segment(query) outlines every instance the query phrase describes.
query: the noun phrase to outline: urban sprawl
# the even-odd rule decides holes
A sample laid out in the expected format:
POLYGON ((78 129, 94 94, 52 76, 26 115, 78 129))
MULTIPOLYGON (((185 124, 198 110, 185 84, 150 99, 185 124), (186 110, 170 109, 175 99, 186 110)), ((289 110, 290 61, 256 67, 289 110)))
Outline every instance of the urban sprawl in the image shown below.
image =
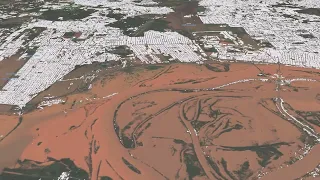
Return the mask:
MULTIPOLYGON (((33 98, 72 71, 78 65, 90 64, 94 62, 121 61, 124 68, 129 58, 123 60, 119 54, 113 53, 112 49, 121 46, 127 47, 132 53, 129 57, 133 59, 137 59, 146 64, 165 63, 174 61, 202 63, 207 60, 212 59, 224 61, 232 61, 236 60, 259 63, 281 63, 287 65, 316 68, 320 68, 320 15, 309 13, 314 9, 320 8, 320 3, 314 0, 308 0, 300 1, 296 0, 279 2, 275 0, 264 0, 260 1, 252 0, 227 0, 223 1, 213 0, 201 0, 198 5, 205 10, 197 12, 196 16, 200 18, 203 24, 214 24, 222 26, 239 27, 243 28, 248 35, 257 42, 267 42, 271 45, 261 48, 253 48, 235 34, 229 31, 191 32, 198 39, 193 39, 169 29, 162 31, 148 30, 141 36, 134 37, 127 35, 120 28, 109 25, 125 19, 146 15, 156 15, 160 17, 173 12, 175 8, 159 6, 157 2, 149 0, 135 1, 131 0, 117 1, 95 0, 76 0, 56 3, 42 3, 39 12, 20 13, 0 11, 0 20, 5 21, 16 18, 23 18, 34 14, 35 18, 16 27, 0 27, 0 61, 7 59, 21 53, 17 58, 26 61, 23 67, 7 83, 0 91, 0 104, 15 105, 22 108, 33 98), (67 19, 60 17, 56 20, 41 19, 41 13, 50 10, 62 9, 76 6, 83 10, 93 10, 88 16, 80 19, 67 19), (121 15, 121 17, 110 17, 104 15, 112 13, 116 15, 121 15), (212 53, 205 53, 207 49, 215 49, 212 53), (228 39, 230 43, 226 43, 220 39, 228 39), (160 57, 168 57, 164 60, 160 57)), ((139 27, 131 27, 132 32, 139 27)))

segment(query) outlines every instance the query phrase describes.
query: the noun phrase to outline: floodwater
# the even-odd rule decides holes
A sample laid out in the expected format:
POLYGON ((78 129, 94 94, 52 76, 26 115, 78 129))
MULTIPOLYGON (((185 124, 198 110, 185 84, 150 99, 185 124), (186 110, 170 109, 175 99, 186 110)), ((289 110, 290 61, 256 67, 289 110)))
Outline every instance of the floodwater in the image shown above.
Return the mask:
MULTIPOLYGON (((54 168, 48 164, 56 163, 65 164, 66 169, 71 169, 71 177, 80 179, 86 177, 90 179, 232 179, 256 179, 263 168, 269 173, 261 179, 291 179, 301 177, 316 167, 320 162, 318 157, 319 145, 315 145, 311 152, 304 158, 285 168, 278 168, 289 164, 306 142, 315 142, 301 129, 281 114, 273 98, 280 97, 293 108, 287 112, 302 111, 316 111, 320 109, 318 97, 319 82, 309 82, 301 81, 282 86, 279 92, 275 91, 277 78, 271 76, 277 72, 278 65, 256 65, 270 75, 259 77, 260 70, 254 65, 242 63, 231 63, 228 69, 223 69, 224 65, 210 64, 222 68, 220 73, 205 65, 185 64, 176 64, 160 65, 156 68, 137 67, 131 72, 116 72, 95 81, 90 90, 65 96, 66 103, 31 111, 19 117, 15 115, 0 115, 0 132, 5 138, 0 139, 0 169, 2 169, 2 178, 25 178, 31 176, 37 178, 56 178, 63 172, 55 173, 52 169, 46 173, 33 169, 30 163, 47 169, 54 168), (248 80, 243 83, 238 80, 248 80), (266 81, 258 80, 263 77, 266 81), (74 106, 69 105, 76 101, 74 106), (210 88, 221 87, 217 89, 210 88)), ((319 75, 306 69, 291 67, 282 67, 281 72, 285 79, 304 78, 319 79, 319 75)), ((309 124, 308 118, 302 122, 309 124)))

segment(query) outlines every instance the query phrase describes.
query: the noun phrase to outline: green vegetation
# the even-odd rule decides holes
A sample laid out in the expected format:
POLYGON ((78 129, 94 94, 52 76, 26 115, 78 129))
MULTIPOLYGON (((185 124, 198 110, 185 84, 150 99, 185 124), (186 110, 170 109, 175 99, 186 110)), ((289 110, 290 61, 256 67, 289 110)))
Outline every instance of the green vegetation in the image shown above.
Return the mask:
POLYGON ((205 67, 209 70, 215 72, 223 72, 223 70, 222 70, 217 67, 207 64, 205 64, 205 67))
POLYGON ((134 123, 134 121, 131 121, 120 131, 123 132, 131 128, 131 127, 134 123))
POLYGON ((138 174, 141 174, 141 171, 139 170, 124 158, 122 157, 123 162, 127 165, 127 167, 133 171, 134 172, 138 174))
POLYGON ((206 159, 211 167, 218 175, 224 179, 226 179, 221 173, 219 167, 218 166, 211 157, 206 157, 206 159))
POLYGON ((208 123, 209 122, 195 120, 191 122, 191 124, 195 130, 199 131, 204 125, 208 123))
POLYGON ((107 26, 116 27, 114 28, 119 28, 124 31, 122 32, 126 35, 131 36, 135 33, 135 30, 132 28, 136 28, 142 25, 148 21, 139 16, 134 16, 136 17, 127 17, 126 19, 122 19, 113 23, 112 23, 107 26))
POLYGON ((48 158, 49 161, 54 162, 51 164, 46 166, 44 163, 34 161, 30 160, 26 160, 22 161, 18 160, 17 164, 19 164, 18 168, 11 169, 7 168, 3 169, 6 171, 0 175, 0 179, 5 179, 24 180, 30 180, 39 179, 41 176, 41 179, 46 180, 50 180, 54 177, 55 178, 60 176, 62 171, 63 172, 70 172, 70 176, 71 176, 76 179, 89 179, 89 177, 88 173, 84 170, 77 167, 72 160, 68 159, 64 159, 58 160, 52 158, 48 158), (46 177, 47 178, 42 178, 42 177, 46 177))
POLYGON ((224 170, 231 179, 233 180, 238 179, 234 177, 232 173, 228 170, 227 165, 227 160, 226 162, 224 158, 221 159, 221 163, 222 165, 224 170))
POLYGON ((234 43, 233 40, 229 39, 230 38, 226 38, 224 39, 223 40, 223 41, 229 43, 233 44, 234 43))
POLYGON ((19 27, 24 23, 29 20, 30 17, 16 17, 8 19, 4 20, 1 20, 0 23, 0 28, 5 28, 7 29, 19 27))
POLYGON ((28 50, 27 48, 26 53, 29 55, 27 56, 31 56, 34 55, 39 47, 28 47, 28 50))
POLYGON ((134 148, 135 145, 132 139, 127 136, 126 136, 123 132, 121 136, 122 138, 122 143, 125 148, 134 148))
POLYGON ((307 9, 297 10, 295 11, 299 13, 311 15, 320 16, 320 8, 305 8, 307 9))
POLYGON ((306 38, 311 38, 309 39, 315 38, 315 36, 311 34, 297 34, 300 36, 306 38))
POLYGON ((253 175, 253 173, 250 169, 250 165, 249 161, 244 162, 242 165, 241 165, 239 170, 237 171, 233 171, 238 177, 238 179, 249 179, 249 177, 253 175))
MULTIPOLYGON (((229 30, 234 34, 236 34, 240 37, 244 36, 242 35, 247 35, 248 34, 243 27, 231 27, 229 25, 227 29, 229 30)), ((233 42, 232 40, 231 42, 233 42)))
POLYGON ((110 11, 106 16, 110 18, 114 18, 114 19, 118 20, 122 19, 125 15, 125 14, 114 13, 113 11, 110 11))
POLYGON ((155 70, 163 68, 163 66, 155 65, 149 65, 144 67, 146 68, 144 69, 151 70, 155 70))
POLYGON ((162 62, 170 62, 170 59, 173 57, 170 55, 159 54, 161 55, 157 55, 160 59, 162 62))
POLYGON ((216 52, 214 53, 218 52, 216 48, 213 47, 211 48, 204 49, 206 53, 207 52, 216 52))
POLYGON ((205 12, 206 8, 202 6, 198 6, 197 8, 197 12, 205 12))
POLYGON ((53 21, 57 21, 61 16, 63 19, 64 20, 77 20, 82 19, 87 17, 94 12, 96 11, 92 9, 82 9, 81 7, 75 6, 77 7, 71 6, 67 6, 69 7, 65 7, 62 9, 50 9, 46 11, 44 11, 40 18, 53 21))
POLYGON ((181 5, 185 3, 190 2, 189 0, 154 0, 159 3, 159 6, 169 7, 173 7, 181 5))
POLYGON ((225 72, 228 72, 230 69, 230 64, 225 63, 223 64, 225 72))
POLYGON ((258 162, 262 167, 266 167, 270 162, 271 164, 271 157, 274 161, 283 155, 278 149, 280 146, 285 145, 291 145, 288 143, 282 142, 280 143, 271 144, 265 145, 255 146, 237 147, 224 147, 225 149, 223 150, 238 151, 245 151, 250 150, 256 152, 257 156, 261 159, 258 160, 258 162))
POLYGON ((122 58, 126 57, 131 54, 133 54, 133 53, 128 46, 122 45, 123 46, 119 46, 112 48, 114 49, 108 50, 109 53, 116 54, 122 57, 122 58))
POLYGON ((262 167, 266 167, 270 162, 271 157, 273 157, 274 160, 278 159, 279 157, 283 155, 283 154, 274 147, 270 147, 268 148, 264 148, 257 151, 256 152, 259 158, 261 158, 261 160, 258 160, 258 162, 262 167))
POLYGON ((191 79, 189 80, 176 82, 173 84, 185 84, 194 82, 196 81, 191 79))
POLYGON ((191 32, 189 32, 186 30, 176 30, 178 33, 184 36, 190 38, 188 39, 194 40, 194 37, 191 32))
POLYGON ((70 38, 75 37, 73 36, 77 33, 73 32, 67 32, 62 36, 66 38, 70 38))
POLYGON ((124 31, 124 34, 130 36, 143 36, 145 32, 151 30, 163 32, 166 30, 164 29, 169 29, 167 21, 160 19, 152 19, 153 17, 138 16, 132 17, 127 17, 126 19, 122 19, 124 15, 120 14, 115 14, 112 12, 106 16, 111 17, 116 19, 119 21, 109 24, 108 26, 119 28, 124 31))
POLYGON ((215 110, 211 110, 209 116, 211 118, 217 119, 217 118, 221 113, 219 109, 215 110))
POLYGON ((186 170, 188 174, 190 180, 197 176, 203 176, 204 174, 204 172, 202 168, 196 155, 194 154, 184 153, 184 163, 186 164, 187 170, 186 170))
POLYGON ((314 125, 320 127, 320 111, 315 111, 311 112, 305 111, 297 111, 295 112, 305 120, 314 125))
POLYGON ((100 177, 100 180, 113 180, 111 177, 107 176, 104 176, 100 177))
MULTIPOLYGON (((32 41, 33 40, 37 37, 45 30, 46 30, 46 28, 40 27, 35 27, 31 29, 27 29, 26 32, 26 34, 25 34, 27 38, 28 41, 32 41)), ((22 44, 25 45, 27 41, 22 44)))
POLYGON ((155 20, 151 20, 147 22, 138 29, 134 34, 134 36, 143 36, 144 34, 144 32, 151 30, 163 32, 166 30, 164 29, 169 29, 168 22, 164 20, 160 19, 153 19, 155 20))
POLYGON ((101 67, 99 68, 104 68, 116 66, 120 66, 121 65, 121 61, 113 61, 115 60, 110 61, 106 60, 105 62, 99 63, 97 64, 101 67))
POLYGON ((133 74, 133 72, 134 68, 132 66, 128 66, 126 67, 121 69, 121 71, 125 72, 129 74, 133 74))
POLYGON ((186 145, 186 142, 182 140, 178 139, 174 139, 173 142, 177 144, 186 145))
POLYGON ((168 25, 169 23, 167 21, 160 19, 154 19, 156 20, 152 21, 151 25, 149 26, 148 30, 152 30, 159 31, 163 32, 165 28, 166 29, 169 28, 168 25))

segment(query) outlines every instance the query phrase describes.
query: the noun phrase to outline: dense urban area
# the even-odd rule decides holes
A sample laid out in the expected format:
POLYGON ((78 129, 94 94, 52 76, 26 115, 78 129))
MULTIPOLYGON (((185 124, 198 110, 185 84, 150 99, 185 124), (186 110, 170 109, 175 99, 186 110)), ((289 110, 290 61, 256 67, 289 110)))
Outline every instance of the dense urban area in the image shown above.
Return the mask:
POLYGON ((315 1, 290 1, 286 2, 272 1, 246 1, 230 0, 226 1, 208 0, 200 1, 195 11, 177 12, 176 20, 167 16, 167 21, 162 22, 163 17, 174 12, 174 8, 160 2, 148 1, 133 1, 129 0, 119 1, 91 0, 59 1, 35 1, 31 3, 21 0, 20 8, 2 6, 0 11, 2 22, 0 32, 0 61, 15 55, 26 63, 8 82, 0 92, 0 103, 23 107, 40 92, 44 90, 70 72, 78 65, 89 64, 93 62, 120 61, 125 66, 130 59, 121 57, 126 56, 139 60, 143 63, 165 63, 175 60, 183 62, 194 62, 201 63, 209 59, 234 60, 262 63, 280 63, 297 66, 320 68, 320 17, 316 10, 320 5, 315 1), (182 34, 172 30, 177 26, 186 26, 182 34), (112 50, 117 47, 128 48, 129 52, 116 52, 112 50), (170 21, 171 28, 167 26, 170 21), (218 26, 209 26, 213 24, 218 26))
POLYGON ((320 177, 320 85, 320 3, 316 0, 166 0, 0 0, 0 151, 9 153, 14 144, 20 143, 12 157, 0 155, 0 180, 34 180, 64 180, 83 179, 87 180, 138 179, 216 179, 220 180, 269 179, 311 179, 320 177), (164 158, 168 163, 161 162, 164 158))

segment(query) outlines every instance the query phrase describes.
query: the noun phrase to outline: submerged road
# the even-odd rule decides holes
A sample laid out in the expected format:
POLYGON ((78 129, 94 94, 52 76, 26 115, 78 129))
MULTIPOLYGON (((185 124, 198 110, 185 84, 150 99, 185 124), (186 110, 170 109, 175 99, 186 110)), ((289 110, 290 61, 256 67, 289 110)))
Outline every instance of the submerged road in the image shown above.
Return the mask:
MULTIPOLYGON (((319 163, 320 162, 320 158, 319 154, 320 150, 320 135, 311 127, 303 122, 300 121, 292 115, 289 112, 284 106, 285 101, 281 98, 280 91, 280 86, 279 82, 276 86, 277 91, 279 91, 278 97, 275 98, 276 104, 276 106, 278 110, 283 116, 287 118, 288 121, 293 121, 301 130, 306 132, 310 137, 314 137, 316 145, 312 148, 310 152, 302 159, 287 167, 279 169, 268 174, 263 176, 262 177, 263 180, 270 180, 279 179, 279 177, 282 177, 286 179, 296 179, 303 176, 304 175, 315 168, 319 163)), ((297 79, 293 79, 285 80, 292 82, 297 81, 301 81, 318 82, 318 81, 311 79, 299 78, 295 78, 297 79)))
MULTIPOLYGON (((184 113, 184 106, 186 103, 196 99, 204 95, 200 95, 183 99, 179 101, 172 103, 168 106, 162 109, 158 112, 150 116, 139 124, 137 126, 133 132, 132 135, 134 142, 134 147, 136 147, 136 137, 135 135, 138 129, 142 127, 146 122, 150 120, 154 117, 173 107, 174 106, 179 105, 180 108, 179 113, 179 117, 181 121, 184 125, 191 138, 195 152, 199 162, 205 173, 209 179, 227 179, 222 176, 217 174, 212 168, 209 163, 205 156, 207 156, 203 150, 200 144, 198 136, 198 132, 192 127, 191 121, 197 119, 199 116, 199 108, 201 108, 201 103, 198 99, 193 119, 187 119, 184 113)), ((240 83, 245 83, 253 81, 257 81, 266 82, 273 79, 269 78, 249 79, 244 79, 221 85, 213 88, 195 89, 171 89, 173 88, 153 90, 141 93, 126 99, 119 104, 114 114, 114 128, 118 137, 121 143, 122 138, 117 129, 119 128, 117 124, 117 113, 123 104, 132 99, 141 96, 152 93, 159 92, 174 91, 197 92, 216 91, 214 90, 222 89, 228 86, 234 85, 240 83)), ((282 98, 278 97, 276 99, 276 105, 279 111, 280 112, 291 121, 293 121, 303 127, 303 130, 316 139, 319 144, 320 140, 319 135, 309 126, 299 121, 286 110, 283 105, 284 101, 282 98)), ((307 155, 305 159, 297 162, 291 168, 299 167, 302 173, 307 172, 317 166, 320 160, 320 156, 314 160, 307 166, 302 167, 304 163, 308 159, 314 158, 314 152, 320 151, 320 145, 316 145, 312 151, 312 155, 307 155)), ((300 78, 289 80, 285 80, 290 82, 295 81, 310 81, 317 82, 317 81, 300 78)), ((280 86, 278 81, 275 81, 276 85, 276 90, 279 91, 280 90, 280 86)), ((272 177, 273 179, 278 176, 263 176, 263 178, 267 178, 272 177)), ((279 170, 274 173, 279 174, 279 178, 282 170, 279 170)), ((285 172, 288 170, 283 170, 285 172)), ((273 173, 269 174, 270 175, 274 174, 273 173)))
MULTIPOLYGON (((190 101, 195 100, 193 99, 189 99, 191 100, 187 100, 181 103, 179 113, 179 117, 187 128, 187 131, 190 135, 194 149, 194 150, 199 161, 204 171, 209 179, 217 179, 219 176, 213 173, 211 168, 210 168, 208 163, 205 157, 205 155, 201 148, 197 132, 196 131, 191 124, 191 122, 192 120, 196 120, 195 119, 191 119, 191 120, 190 122, 189 120, 185 118, 184 105, 190 101)), ((200 107, 198 103, 200 103, 198 99, 196 108, 195 111, 194 118, 198 116, 199 116, 199 112, 198 108, 200 107)), ((194 98, 197 99, 197 98, 198 97, 194 98)))

